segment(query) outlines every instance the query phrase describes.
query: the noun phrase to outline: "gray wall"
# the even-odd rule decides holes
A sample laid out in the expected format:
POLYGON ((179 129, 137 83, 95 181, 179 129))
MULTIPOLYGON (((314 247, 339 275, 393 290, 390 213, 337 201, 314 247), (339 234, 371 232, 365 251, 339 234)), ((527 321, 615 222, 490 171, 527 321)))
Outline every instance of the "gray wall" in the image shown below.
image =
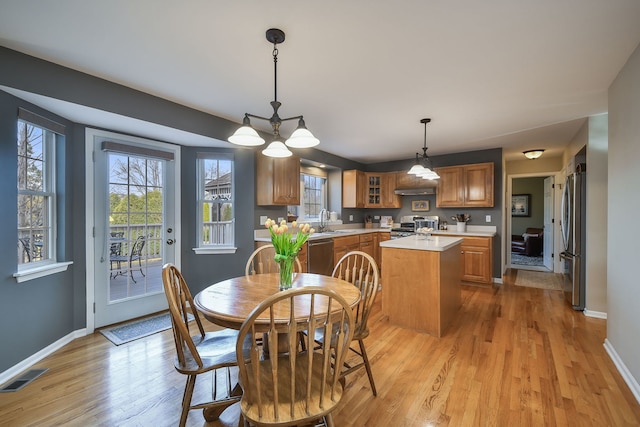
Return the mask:
POLYGON ((637 187, 640 180, 640 169, 637 165, 640 157, 640 68, 640 47, 638 47, 609 88, 608 209, 607 304, 607 340, 629 372, 636 384, 632 389, 640 401, 640 339, 640 311, 638 307, 639 284, 638 275, 638 259, 637 238, 640 234, 640 221, 629 219, 629 213, 640 212, 640 192, 637 187))
POLYGON ((74 330, 84 325, 84 299, 84 283, 75 279, 84 273, 83 263, 75 263, 65 272, 17 284, 12 276, 17 270, 17 202, 17 107, 22 107, 65 125, 68 132, 62 157, 58 161, 64 172, 60 189, 59 210, 65 213, 66 220, 62 225, 59 238, 62 244, 59 251, 63 260, 76 260, 75 229, 83 230, 84 219, 78 223, 74 222, 79 217, 73 209, 75 177, 78 171, 73 168, 74 152, 74 124, 0 91, 0 192, 4 204, 0 212, 0 223, 5 224, 0 229, 0 273, 0 332, 0 373, 74 330))

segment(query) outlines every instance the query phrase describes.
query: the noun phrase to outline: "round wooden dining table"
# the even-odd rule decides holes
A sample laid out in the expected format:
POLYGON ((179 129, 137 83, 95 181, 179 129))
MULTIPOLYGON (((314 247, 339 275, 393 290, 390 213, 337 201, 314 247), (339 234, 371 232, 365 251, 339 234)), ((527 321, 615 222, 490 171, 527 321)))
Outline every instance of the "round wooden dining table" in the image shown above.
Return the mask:
MULTIPOLYGON (((194 301, 196 309, 210 322, 228 328, 239 330, 244 321, 253 310, 257 306, 268 297, 279 292, 279 274, 257 274, 228 279, 211 285, 196 295, 194 301)), ((333 290, 345 299, 352 308, 359 302, 361 297, 359 289, 349 282, 334 277, 310 273, 294 273, 293 287, 317 286, 333 290)), ((256 324, 268 324, 269 320, 266 316, 263 322, 258 317, 256 324)))

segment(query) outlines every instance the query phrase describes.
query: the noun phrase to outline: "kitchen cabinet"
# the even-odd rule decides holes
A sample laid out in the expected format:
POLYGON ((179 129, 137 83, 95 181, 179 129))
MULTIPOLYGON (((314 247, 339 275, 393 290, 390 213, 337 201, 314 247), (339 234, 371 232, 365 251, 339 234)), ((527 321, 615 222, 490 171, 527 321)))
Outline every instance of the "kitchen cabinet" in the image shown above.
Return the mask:
POLYGON ((375 251, 374 238, 374 234, 378 233, 367 233, 365 234, 360 234, 359 239, 359 250, 368 254, 375 260, 375 251))
POLYGON ((382 178, 381 174, 377 173, 366 173, 366 192, 365 207, 370 208, 377 208, 382 207, 382 198, 381 194, 382 190, 382 183, 381 185, 382 178))
POLYGON ((490 162, 488 163, 472 164, 468 165, 434 168, 440 177, 436 194, 436 207, 444 208, 449 207, 494 207, 494 164, 490 162))
POLYGON ((351 251, 360 249, 360 237, 357 235, 350 235, 352 236, 333 237, 334 249, 334 267, 340 259, 347 253, 351 251))
POLYGON ((492 273, 493 252, 492 237, 486 237, 458 236, 464 239, 461 245, 462 259, 462 280, 480 283, 489 284, 493 282, 492 273))
POLYGON ((395 189, 397 188, 396 173, 392 172, 393 173, 386 173, 382 175, 382 207, 387 208, 402 208, 402 201, 400 196, 395 194, 395 189))
POLYGON ((382 301, 382 312, 391 324, 429 334, 436 337, 442 337, 447 329, 460 315, 459 310, 461 303, 461 252, 459 243, 441 251, 387 247, 382 247, 382 256, 385 266, 380 280, 385 290, 381 293, 382 301))
POLYGON ((342 198, 343 208, 400 208, 402 205, 401 197, 395 194, 396 185, 396 172, 389 173, 365 172, 354 170, 343 171, 342 194, 342 198))
POLYGON ((382 251, 380 245, 380 243, 391 239, 389 232, 380 232, 376 234, 377 240, 375 243, 376 252, 375 250, 375 259, 378 266, 380 277, 382 277, 382 251))
POLYGON ((286 158, 273 158, 258 154, 256 156, 256 204, 262 206, 275 206, 300 205, 300 157, 293 155, 286 158))
POLYGON ((301 264, 302 270, 302 272, 307 272, 308 268, 308 243, 306 243, 300 247, 298 254, 298 258, 301 264))
POLYGON ((342 194, 342 208, 365 208, 366 186, 366 178, 364 172, 356 170, 348 170, 343 171, 342 194))
POLYGON ((365 202, 365 208, 401 208, 401 200, 399 196, 395 194, 396 182, 396 172, 386 173, 377 173, 369 172, 365 174, 367 186, 365 202))

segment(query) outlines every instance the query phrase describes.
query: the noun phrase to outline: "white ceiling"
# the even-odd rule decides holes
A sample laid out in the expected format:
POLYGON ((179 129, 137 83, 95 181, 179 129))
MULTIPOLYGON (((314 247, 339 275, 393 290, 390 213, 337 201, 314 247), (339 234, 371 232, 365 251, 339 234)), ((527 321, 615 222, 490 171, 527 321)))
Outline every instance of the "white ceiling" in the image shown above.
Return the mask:
MULTIPOLYGON (((273 26, 286 32, 286 41, 278 47, 278 96, 281 118, 303 114, 308 127, 321 141, 320 150, 365 163, 412 158, 423 145, 424 128, 419 119, 430 117, 426 138, 430 155, 503 147, 507 160, 521 159, 523 149, 546 148, 546 155, 559 155, 588 116, 607 112, 607 89, 640 41, 640 0, 547 0, 525 1, 503 0, 406 0, 402 1, 340 0, 311 1, 121 0, 60 0, 52 3, 35 0, 2 0, 0 19, 0 45, 113 81, 240 123, 245 112, 270 117, 273 94, 272 46, 265 38, 265 31, 273 26)), ((85 111, 68 103, 31 97, 64 116, 98 126, 108 119, 110 129, 119 130, 119 116, 103 117, 100 111, 85 111)), ((288 136, 296 122, 285 122, 281 132, 288 136)), ((207 143, 202 138, 192 137, 185 144, 207 143)), ((253 120, 253 124, 268 131, 268 123, 253 120)))

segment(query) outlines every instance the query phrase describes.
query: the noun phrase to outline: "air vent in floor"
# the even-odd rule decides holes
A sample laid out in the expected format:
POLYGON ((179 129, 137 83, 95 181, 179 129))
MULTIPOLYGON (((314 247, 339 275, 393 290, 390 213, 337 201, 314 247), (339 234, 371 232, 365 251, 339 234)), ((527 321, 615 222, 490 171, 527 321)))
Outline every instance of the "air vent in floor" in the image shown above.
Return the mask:
POLYGON ((13 392, 18 390, 22 388, 37 378, 49 369, 46 368, 44 369, 35 369, 27 371, 6 385, 0 388, 0 392, 13 392))

